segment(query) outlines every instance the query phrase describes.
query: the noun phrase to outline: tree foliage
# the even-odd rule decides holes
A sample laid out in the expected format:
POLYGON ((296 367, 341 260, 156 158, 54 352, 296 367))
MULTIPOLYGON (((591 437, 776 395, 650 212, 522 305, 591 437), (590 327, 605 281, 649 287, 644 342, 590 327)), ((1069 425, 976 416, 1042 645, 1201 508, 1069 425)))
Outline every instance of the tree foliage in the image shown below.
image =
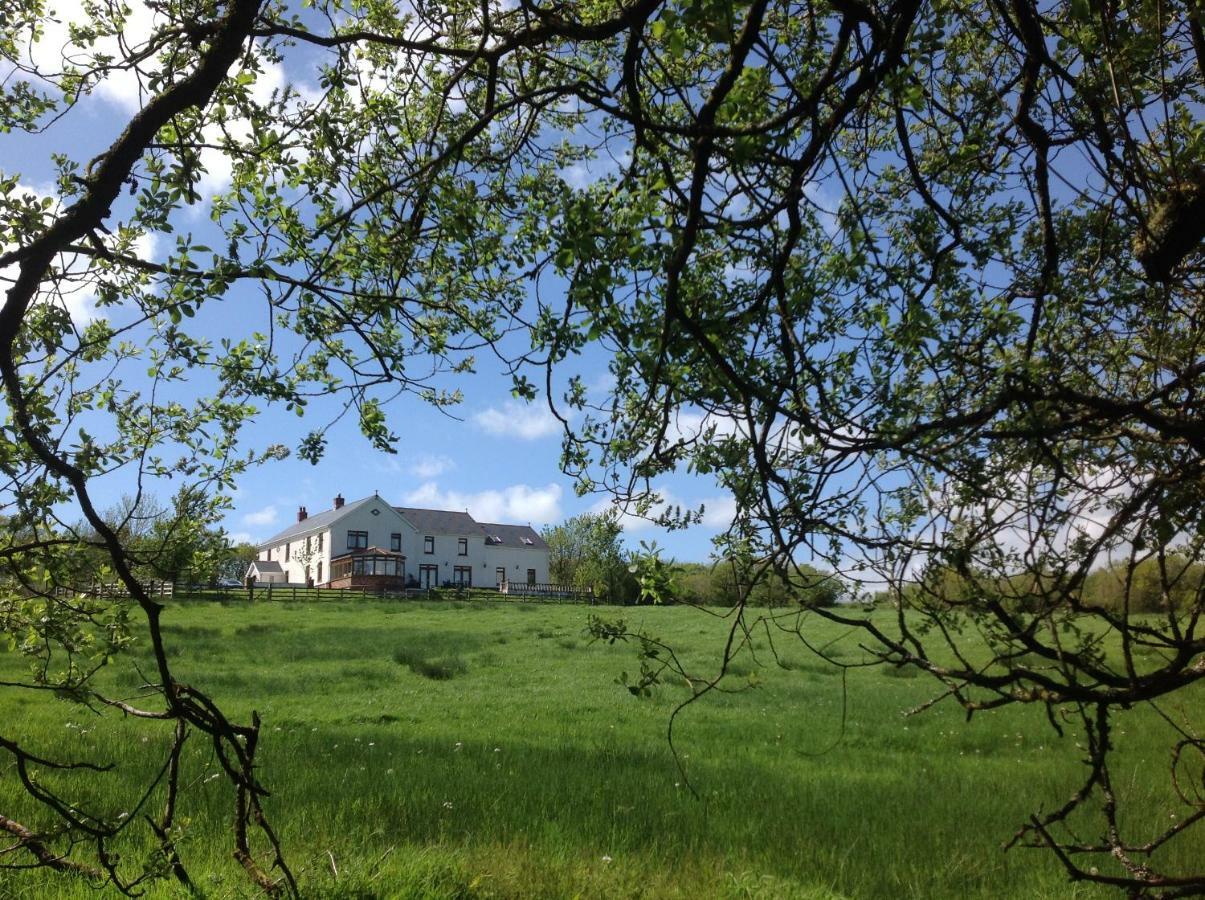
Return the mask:
POLYGON ((624 546, 621 527, 616 512, 603 513, 587 513, 569 518, 560 525, 546 528, 541 534, 549 548, 549 573, 554 583, 572 587, 576 590, 592 590, 595 598, 604 603, 633 603, 637 594, 637 587, 629 569, 631 555, 624 546))
MULTIPOLYGON (((968 712, 1033 702, 1084 735, 1086 780, 1071 802, 1036 816, 1018 838, 1053 850, 1073 878, 1168 895, 1205 891, 1203 872, 1162 872, 1150 854, 1205 818, 1201 797, 1188 786, 1204 759, 1198 719, 1165 703, 1204 677, 1199 571, 1202 553, 1202 273, 1205 37, 1198 4, 1011 0, 738 0, 392 4, 191 0, 87 4, 64 53, 33 53, 48 7, 40 0, 7 5, 0 52, 15 71, 0 82, 0 128, 53 147, 54 189, 39 192, 0 172, 0 384, 3 388, 4 628, 37 663, 24 690, 51 690, 103 707, 119 703, 92 690, 91 673, 129 642, 132 612, 147 620, 157 687, 132 714, 161 719, 174 736, 164 770, 163 859, 143 873, 118 864, 109 851, 124 825, 25 780, 51 824, 0 823, 33 863, 103 876, 127 890, 161 871, 189 880, 172 842, 179 748, 191 729, 213 740, 232 788, 235 854, 258 885, 296 891, 263 809, 255 763, 258 723, 234 724, 202 692, 173 678, 155 601, 144 591, 136 553, 92 501, 100 484, 169 482, 205 499, 170 531, 216 510, 241 471, 287 451, 254 442, 245 429, 265 403, 304 413, 318 397, 336 399, 378 449, 392 446, 386 401, 407 393, 443 407, 459 398, 444 376, 496 358, 525 398, 543 391, 566 423, 565 466, 585 490, 606 489, 649 510, 646 492, 657 475, 681 468, 718 478, 738 507, 722 557, 755 560, 790 585, 808 565, 889 593, 900 612, 890 624, 843 606, 814 611, 859 630, 885 663, 923 668, 968 712), (1170 776, 1187 809, 1163 834, 1127 836, 1110 773, 1113 719, 1136 704, 1154 704, 1176 731, 1170 776), (52 140, 112 83, 136 90, 139 107, 92 160, 75 159, 52 140), (130 602, 102 604, 82 593, 70 560, 79 546, 101 549, 130 602), (577 354, 599 345, 614 355, 601 393, 574 371, 577 354), (1098 809, 1098 840, 1068 833, 1068 817, 1098 809), (1131 603, 1137 583, 1170 598, 1153 617, 1131 603), (306 75, 310 90, 267 86, 278 65, 306 75), (1092 582, 1106 567, 1121 573, 1106 602, 1092 582), (248 833, 259 829, 276 870, 260 863, 248 833), (989 642, 989 663, 966 656, 976 640, 989 642), (951 572, 960 589, 930 602, 951 572), (83 297, 100 315, 72 317, 83 297), (133 7, 150 23, 135 35, 133 7)), ((22 769, 60 765, 0 728, 0 744, 22 769)), ((327 418, 295 450, 319 460, 327 418)))
POLYGON ((735 608, 743 606, 780 608, 829 607, 848 599, 846 585, 834 575, 805 564, 796 565, 788 580, 772 567, 759 569, 742 564, 731 558, 708 563, 681 563, 680 593, 682 598, 690 602, 735 608))

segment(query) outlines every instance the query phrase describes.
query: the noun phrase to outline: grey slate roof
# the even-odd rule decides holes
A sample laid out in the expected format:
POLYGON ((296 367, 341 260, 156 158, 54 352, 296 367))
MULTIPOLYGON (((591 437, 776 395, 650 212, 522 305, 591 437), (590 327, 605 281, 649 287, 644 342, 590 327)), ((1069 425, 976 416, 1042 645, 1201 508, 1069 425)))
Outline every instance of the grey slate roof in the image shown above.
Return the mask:
POLYGON ((258 547, 274 546, 297 536, 328 527, 344 515, 372 500, 377 499, 375 495, 352 502, 345 503, 343 507, 311 515, 301 522, 298 522, 267 540, 260 543, 258 547))
POLYGON ((403 507, 393 507, 420 532, 426 535, 445 534, 476 536, 481 535, 481 526, 465 512, 460 512, 403 507))
MULTIPOLYGON (((420 533, 430 535, 441 534, 445 535, 484 536, 493 545, 535 549, 547 549, 547 545, 536 531, 529 526, 492 523, 479 523, 466 512, 425 509, 398 506, 393 508, 420 533), (491 541, 493 537, 501 538, 500 542, 491 541)), ((258 544, 258 548, 273 547, 297 537, 328 528, 345 515, 378 497, 374 496, 347 503, 342 507, 311 515, 301 522, 295 523, 269 539, 258 544)))
POLYGON ((249 568, 254 568, 260 574, 268 574, 283 573, 283 569, 279 562, 273 561, 254 560, 249 568))
POLYGON ((487 534, 487 539, 496 537, 501 538, 501 542, 489 540, 491 544, 497 546, 506 546, 533 549, 548 549, 548 546, 541 536, 531 527, 526 525, 512 525, 492 523, 480 523, 479 528, 487 534))

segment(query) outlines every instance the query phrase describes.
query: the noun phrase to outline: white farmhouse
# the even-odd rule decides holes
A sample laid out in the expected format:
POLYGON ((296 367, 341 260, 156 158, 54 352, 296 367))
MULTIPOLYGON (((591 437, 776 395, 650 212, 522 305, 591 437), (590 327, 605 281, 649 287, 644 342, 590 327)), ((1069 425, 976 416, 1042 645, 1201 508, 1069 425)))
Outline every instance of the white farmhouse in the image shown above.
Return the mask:
POLYGON ((549 581, 548 546, 531 526, 479 523, 467 513, 393 506, 376 495, 349 503, 337 495, 333 509, 311 516, 301 507, 295 524, 258 546, 258 557, 249 568, 247 576, 261 582, 304 584, 335 588, 381 588, 463 586, 493 587, 505 584, 546 585, 549 581))

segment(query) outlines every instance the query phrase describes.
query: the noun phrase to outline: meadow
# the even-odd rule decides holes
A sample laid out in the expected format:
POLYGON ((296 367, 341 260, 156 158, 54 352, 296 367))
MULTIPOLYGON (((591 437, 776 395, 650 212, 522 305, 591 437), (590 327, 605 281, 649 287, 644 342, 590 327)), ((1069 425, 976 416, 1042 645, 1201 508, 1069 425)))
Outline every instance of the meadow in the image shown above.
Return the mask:
MULTIPOLYGON (((307 604, 172 604, 164 615, 178 677, 208 690, 234 714, 263 716, 262 775, 273 794, 268 803, 306 897, 1060 898, 1110 895, 1069 881, 1049 853, 1000 847, 1032 811, 1064 802, 1082 777, 1072 731, 1060 740, 1038 709, 1007 709, 966 719, 960 709, 944 703, 912 718, 902 714, 936 694, 937 684, 908 670, 833 668, 786 641, 741 654, 723 682, 733 693, 713 693, 681 714, 674 733, 681 769, 665 737, 669 714, 690 690, 672 681, 636 698, 617 679, 640 668, 633 645, 590 642, 585 630, 591 612, 622 618, 675 645, 698 671, 715 671, 729 622, 692 608, 595 609, 573 606, 403 601, 307 604)), ((161 761, 146 745, 167 747, 167 729, 36 696, 0 695, 4 729, 37 746, 109 759, 120 767, 116 776, 68 776, 55 781, 105 808, 124 811, 134 800, 138 779, 161 761)), ((230 796, 207 744, 191 739, 184 754, 190 789, 181 855, 207 898, 253 895, 230 855, 230 796)), ((1155 826, 1179 811, 1167 784, 1169 733, 1152 713, 1139 708, 1118 721, 1119 764, 1114 782, 1141 809, 1132 826, 1155 826)), ((87 882, 39 872, 0 872, 0 897, 95 897, 87 882)), ((144 649, 104 673, 108 687, 129 696, 137 690, 144 649)), ((0 764, 0 811, 35 820, 6 763, 0 764)), ((863 657, 854 636, 812 620, 819 640, 845 661, 863 657)), ((1163 862, 1197 867, 1205 852, 1199 836, 1169 847, 1163 862)), ((25 665, 14 653, 0 653, 0 679, 25 665)), ((134 843, 122 849, 129 860, 154 850, 134 843)), ((177 896, 181 890, 164 881, 150 895, 177 896)))

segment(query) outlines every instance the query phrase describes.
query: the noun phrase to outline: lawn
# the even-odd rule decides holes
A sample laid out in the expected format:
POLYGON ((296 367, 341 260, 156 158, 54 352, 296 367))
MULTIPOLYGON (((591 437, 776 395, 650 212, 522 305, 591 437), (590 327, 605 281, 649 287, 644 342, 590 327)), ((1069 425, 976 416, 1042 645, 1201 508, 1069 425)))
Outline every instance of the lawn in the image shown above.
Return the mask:
MULTIPOLYGON (((1011 709, 965 719, 960 709, 944 704, 912 718, 901 714, 935 694, 932 681, 885 668, 836 670, 787 643, 776 660, 762 637, 756 657, 742 656, 725 682, 739 692, 710 695, 680 716, 675 735, 684 771, 680 771, 665 737, 669 713, 689 692, 685 685, 662 684, 647 698, 633 697, 616 679, 640 668, 632 645, 591 643, 584 631, 591 608, 576 606, 401 602, 230 605, 176 603, 165 614, 177 676, 209 691, 234 714, 263 716, 262 774, 273 795, 268 802, 306 897, 525 897, 960 898, 1109 896, 1068 882, 1058 864, 1044 851, 1000 848, 1030 812, 1064 802, 1081 777, 1073 734, 1058 739, 1037 709, 1011 709)), ((0 696, 3 729, 38 747, 112 760, 119 774, 58 780, 94 803, 122 812, 134 802, 138 777, 162 760, 147 745, 167 746, 166 729, 10 691, 0 696)), ((196 738, 184 752, 192 792, 181 852, 196 882, 214 899, 253 893, 230 857, 230 798, 208 746, 196 738)), ((1114 783, 1143 810, 1134 824, 1152 826, 1179 812, 1166 782, 1170 735, 1153 714, 1139 708, 1118 721, 1119 764, 1114 783)), ((729 622, 687 607, 605 610, 680 647, 690 664, 715 669, 729 622)), ((91 896, 86 883, 40 873, 0 873, 0 896, 31 898, 91 896)), ((0 812, 35 818, 8 768, 0 768, 0 812)), ((862 656, 853 637, 817 620, 807 624, 845 660, 862 656)), ((1169 848, 1163 863, 1198 867, 1205 850, 1199 836, 1169 848)), ((141 680, 131 663, 105 672, 108 686, 130 695, 141 680)), ((24 664, 15 654, 0 654, 0 680, 24 664)), ((123 850, 129 860, 152 850, 134 843, 123 850)), ((173 896, 165 883, 151 893, 173 896)))

